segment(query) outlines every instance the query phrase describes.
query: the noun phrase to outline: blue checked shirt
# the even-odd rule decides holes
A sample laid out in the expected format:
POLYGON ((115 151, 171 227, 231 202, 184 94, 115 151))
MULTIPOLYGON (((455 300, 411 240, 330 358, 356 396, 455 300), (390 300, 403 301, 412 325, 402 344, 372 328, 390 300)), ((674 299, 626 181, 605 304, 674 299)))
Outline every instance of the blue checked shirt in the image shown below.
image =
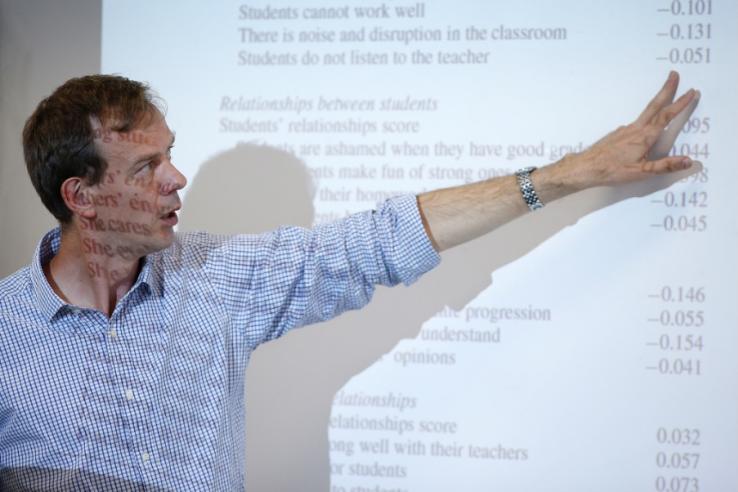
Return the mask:
POLYGON ((118 303, 110 318, 97 311, 66 304, 51 290, 41 268, 58 250, 60 239, 58 228, 46 235, 40 243, 31 265, 0 281, 0 490, 122 490, 244 490, 244 372, 251 353, 261 343, 279 337, 292 328, 330 318, 345 310, 358 308, 370 301, 375 285, 409 284, 440 261, 425 234, 413 195, 386 201, 377 211, 361 213, 309 230, 289 226, 263 235, 216 236, 203 233, 179 234, 171 247, 146 257, 136 282, 118 303))

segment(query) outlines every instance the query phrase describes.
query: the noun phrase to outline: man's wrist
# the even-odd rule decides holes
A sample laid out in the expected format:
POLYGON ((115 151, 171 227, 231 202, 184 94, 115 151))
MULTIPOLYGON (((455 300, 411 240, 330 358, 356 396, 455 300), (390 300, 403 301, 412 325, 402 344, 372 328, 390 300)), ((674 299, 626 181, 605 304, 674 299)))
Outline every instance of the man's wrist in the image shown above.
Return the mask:
POLYGON ((581 169, 586 168, 581 161, 583 157, 579 154, 568 154, 560 160, 546 166, 539 168, 530 175, 531 180, 540 200, 544 203, 548 203, 564 196, 587 188, 586 179, 581 173, 581 169))
POLYGON ((530 178, 532 172, 533 172, 538 168, 534 167, 526 167, 519 170, 515 173, 516 179, 524 201, 530 210, 534 211, 538 209, 543 208, 544 204, 540 200, 533 184, 530 178))

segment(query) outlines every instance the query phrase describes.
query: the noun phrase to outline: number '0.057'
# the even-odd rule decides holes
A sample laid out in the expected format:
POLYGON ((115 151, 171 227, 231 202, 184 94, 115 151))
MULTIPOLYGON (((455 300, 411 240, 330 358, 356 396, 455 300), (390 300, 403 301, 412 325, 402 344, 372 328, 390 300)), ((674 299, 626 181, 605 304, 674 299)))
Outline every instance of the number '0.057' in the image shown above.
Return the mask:
POLYGON ((684 469, 696 469, 699 463, 700 455, 699 453, 689 452, 678 452, 668 453, 663 451, 656 454, 656 463, 659 468, 684 469))

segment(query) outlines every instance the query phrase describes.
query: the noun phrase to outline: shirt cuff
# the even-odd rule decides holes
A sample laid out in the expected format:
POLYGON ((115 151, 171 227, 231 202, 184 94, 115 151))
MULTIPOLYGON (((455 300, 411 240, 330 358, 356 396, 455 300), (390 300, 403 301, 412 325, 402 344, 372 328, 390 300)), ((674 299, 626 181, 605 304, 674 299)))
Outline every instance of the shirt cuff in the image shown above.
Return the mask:
POLYGON ((396 221, 396 271, 400 281, 406 285, 412 284, 422 275, 437 266, 440 262, 440 256, 433 246, 422 222, 418 208, 416 195, 403 195, 388 200, 386 205, 394 209, 396 221))

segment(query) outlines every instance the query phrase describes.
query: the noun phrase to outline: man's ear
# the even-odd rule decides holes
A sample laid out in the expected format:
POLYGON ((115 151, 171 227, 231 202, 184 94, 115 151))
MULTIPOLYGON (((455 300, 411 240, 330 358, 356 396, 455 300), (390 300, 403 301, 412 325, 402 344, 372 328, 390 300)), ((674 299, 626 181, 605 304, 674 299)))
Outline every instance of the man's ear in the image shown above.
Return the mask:
POLYGON ((62 199, 73 214, 84 219, 92 219, 96 218, 97 214, 92 197, 92 191, 89 186, 85 183, 84 179, 79 177, 72 177, 67 179, 62 183, 60 191, 62 199))

